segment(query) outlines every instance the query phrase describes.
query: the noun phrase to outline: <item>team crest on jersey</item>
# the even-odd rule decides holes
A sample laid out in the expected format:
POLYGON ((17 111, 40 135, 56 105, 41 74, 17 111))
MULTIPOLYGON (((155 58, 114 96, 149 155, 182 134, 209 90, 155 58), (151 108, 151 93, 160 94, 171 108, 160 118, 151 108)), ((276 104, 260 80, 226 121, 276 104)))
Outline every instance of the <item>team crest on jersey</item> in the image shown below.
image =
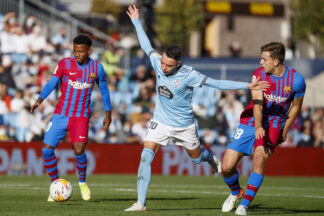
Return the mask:
POLYGON ((171 91, 165 86, 159 86, 158 89, 159 94, 164 97, 171 99, 173 98, 173 95, 171 91))
POLYGON ((285 86, 284 89, 285 94, 286 93, 290 93, 292 90, 291 86, 285 86))
POLYGON ((174 88, 177 88, 179 84, 178 80, 176 80, 172 83, 174 83, 174 88))
POLYGON ((91 79, 94 80, 96 79, 96 74, 95 73, 91 73, 90 76, 91 79))

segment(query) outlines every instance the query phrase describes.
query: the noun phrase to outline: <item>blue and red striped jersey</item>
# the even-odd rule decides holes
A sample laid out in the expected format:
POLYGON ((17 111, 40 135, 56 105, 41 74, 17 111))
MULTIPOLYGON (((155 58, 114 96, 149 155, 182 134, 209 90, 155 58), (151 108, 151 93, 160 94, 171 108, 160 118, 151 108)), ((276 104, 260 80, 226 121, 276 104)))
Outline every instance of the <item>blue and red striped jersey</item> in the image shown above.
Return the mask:
MULTIPOLYGON (((263 92, 264 95, 263 100, 264 100, 263 107, 263 117, 262 122, 263 126, 267 128, 271 125, 274 128, 278 128, 282 129, 285 123, 289 110, 292 100, 296 98, 303 96, 305 93, 306 86, 305 81, 302 75, 298 73, 295 69, 286 66, 286 69, 284 73, 281 77, 276 77, 270 74, 266 74, 262 66, 254 71, 252 76, 252 80, 260 77, 260 81, 263 80, 267 81, 271 84, 270 88, 263 92)), ((241 115, 240 119, 240 123, 247 125, 254 126, 253 107, 253 102, 251 101, 249 105, 245 108, 241 115)))
POLYGON ((61 80, 61 95, 58 102, 56 106, 55 113, 61 115, 72 117, 89 117, 91 110, 90 98, 93 87, 95 82, 99 83, 99 88, 101 91, 100 85, 102 85, 105 91, 108 92, 108 97, 109 107, 105 105, 105 110, 110 110, 110 103, 109 92, 107 86, 104 70, 102 65, 96 61, 91 59, 89 61, 86 65, 79 65, 74 58, 64 58, 59 62, 57 67, 53 75, 61 80))

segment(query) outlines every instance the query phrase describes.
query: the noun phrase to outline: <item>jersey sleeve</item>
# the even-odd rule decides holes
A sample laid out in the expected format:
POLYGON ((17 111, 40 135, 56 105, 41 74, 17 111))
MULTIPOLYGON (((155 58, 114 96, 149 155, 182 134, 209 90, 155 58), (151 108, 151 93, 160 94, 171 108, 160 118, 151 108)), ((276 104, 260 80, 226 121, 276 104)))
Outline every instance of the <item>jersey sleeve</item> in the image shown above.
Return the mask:
POLYGON ((156 69, 159 68, 161 64, 161 55, 154 51, 152 51, 148 54, 151 64, 155 71, 159 71, 156 69))
POLYGON ((294 75, 293 84, 293 92, 295 92, 295 96, 293 97, 298 98, 300 98, 298 97, 304 96, 306 88, 306 84, 304 79, 302 75, 300 73, 296 72, 294 75))
POLYGON ((192 70, 189 75, 188 80, 188 86, 193 87, 200 87, 205 84, 205 83, 207 79, 207 77, 201 73, 195 70, 192 70))
POLYGON ((137 34, 140 45, 143 51, 149 56, 153 49, 148 37, 147 36, 142 26, 139 18, 132 20, 132 22, 135 27, 137 34))
POLYGON ((60 79, 62 78, 64 72, 65 64, 64 60, 60 60, 53 73, 54 76, 60 79))
POLYGON ((99 88, 100 94, 101 92, 102 99, 104 106, 105 111, 109 111, 111 110, 110 95, 110 94, 109 90, 107 86, 106 75, 105 76, 104 70, 102 64, 98 64, 98 76, 97 81, 99 88))
POLYGON ((264 73, 263 68, 259 68, 255 70, 252 74, 252 80, 251 80, 252 82, 258 79, 260 80, 258 81, 264 81, 266 80, 265 71, 264 73))

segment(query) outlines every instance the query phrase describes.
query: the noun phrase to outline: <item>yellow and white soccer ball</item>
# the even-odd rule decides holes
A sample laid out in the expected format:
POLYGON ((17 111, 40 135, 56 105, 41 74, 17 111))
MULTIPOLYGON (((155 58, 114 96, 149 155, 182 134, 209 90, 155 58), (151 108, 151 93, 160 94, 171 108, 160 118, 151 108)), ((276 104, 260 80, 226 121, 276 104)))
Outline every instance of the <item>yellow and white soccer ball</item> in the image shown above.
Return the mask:
POLYGON ((58 179, 54 181, 53 181, 50 186, 50 194, 53 200, 57 202, 61 202, 66 201, 72 196, 72 190, 73 192, 72 186, 70 182, 64 179, 58 179))

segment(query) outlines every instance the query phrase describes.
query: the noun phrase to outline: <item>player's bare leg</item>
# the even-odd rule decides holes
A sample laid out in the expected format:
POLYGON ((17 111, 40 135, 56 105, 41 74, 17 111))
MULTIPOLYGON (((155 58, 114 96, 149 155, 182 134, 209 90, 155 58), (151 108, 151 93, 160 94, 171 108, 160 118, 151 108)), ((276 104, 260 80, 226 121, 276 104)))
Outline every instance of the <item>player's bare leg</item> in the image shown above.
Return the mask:
POLYGON ((269 158, 271 156, 272 152, 269 148, 266 148, 262 146, 257 146, 254 152, 253 161, 253 168, 248 181, 247 189, 241 202, 235 213, 238 215, 247 215, 246 210, 252 201, 256 194, 262 183, 263 179, 264 170, 266 162, 269 158))
POLYGON ((144 144, 144 148, 141 155, 141 159, 138 171, 137 182, 137 189, 138 199, 136 203, 135 203, 130 207, 124 210, 127 211, 146 211, 146 198, 151 178, 151 164, 155 156, 155 155, 160 147, 160 145, 154 142, 149 141, 145 141, 144 144))
POLYGON ((79 180, 79 185, 81 193, 82 199, 85 200, 90 200, 91 198, 91 191, 86 183, 86 177, 87 163, 87 159, 85 151, 86 143, 80 142, 75 142, 73 146, 76 162, 76 167, 78 172, 79 180))
POLYGON ((244 155, 243 153, 230 149, 226 149, 225 153, 223 158, 222 169, 223 178, 225 182, 229 187, 231 189, 231 193, 230 194, 224 202, 222 206, 222 212, 229 212, 234 208, 235 202, 239 199, 244 195, 244 191, 240 186, 238 179, 239 179, 239 175, 236 169, 236 167, 240 160, 244 155))

